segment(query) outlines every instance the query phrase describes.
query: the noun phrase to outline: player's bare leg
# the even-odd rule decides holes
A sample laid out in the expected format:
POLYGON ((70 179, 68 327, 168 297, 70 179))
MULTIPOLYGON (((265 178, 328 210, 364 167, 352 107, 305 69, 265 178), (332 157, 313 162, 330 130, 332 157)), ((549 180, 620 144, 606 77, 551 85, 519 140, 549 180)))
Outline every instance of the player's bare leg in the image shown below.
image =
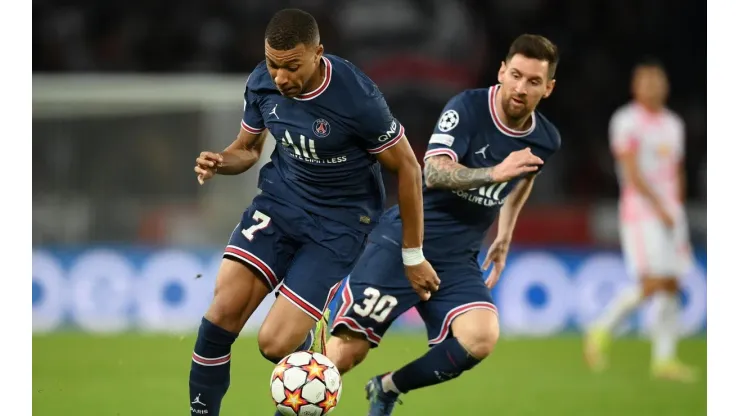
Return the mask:
POLYGON ((498 317, 495 312, 487 309, 475 309, 458 316, 452 323, 452 332, 454 336, 470 355, 481 361, 492 353, 498 341, 500 332, 498 317))
POLYGON ((645 276, 640 279, 640 285, 629 287, 617 295, 607 307, 604 313, 587 332, 584 342, 584 357, 589 367, 594 371, 604 371, 608 366, 608 354, 610 347, 613 333, 626 317, 633 313, 644 300, 649 298, 665 283, 665 278, 658 276, 645 276))
POLYGON ((340 374, 344 374, 363 361, 366 357, 370 349, 370 344, 364 336, 345 327, 338 327, 327 342, 325 354, 335 365, 340 372, 340 374))
POLYGON ((425 355, 397 371, 373 378, 366 384, 366 390, 370 404, 369 416, 390 416, 399 394, 448 381, 457 377, 465 371, 472 369, 493 351, 499 337, 499 326, 497 314, 491 309, 474 309, 464 313, 452 321, 452 336, 432 347, 425 355))
POLYGON ((207 320, 230 332, 239 333, 248 319, 271 290, 262 279, 249 267, 229 259, 224 259, 217 276, 214 294, 214 298, 205 315, 207 320))
POLYGON ((230 384, 230 369, 231 347, 247 320, 270 291, 266 283, 249 267, 232 260, 224 259, 218 272, 213 300, 201 323, 192 358, 190 377, 190 407, 192 415, 219 415, 221 402, 230 384))
POLYGON ((259 349, 264 357, 271 361, 276 363, 286 356, 300 349, 309 350, 313 344, 313 329, 317 323, 315 319, 289 301, 285 296, 279 295, 275 301, 259 331, 258 338, 259 349))
POLYGON ((654 377, 662 379, 684 382, 693 382, 696 378, 696 373, 694 369, 680 362, 677 357, 677 347, 680 331, 680 311, 678 295, 679 289, 677 279, 666 279, 663 284, 654 295, 655 301, 655 313, 654 326, 652 330, 652 366, 651 370, 654 377))

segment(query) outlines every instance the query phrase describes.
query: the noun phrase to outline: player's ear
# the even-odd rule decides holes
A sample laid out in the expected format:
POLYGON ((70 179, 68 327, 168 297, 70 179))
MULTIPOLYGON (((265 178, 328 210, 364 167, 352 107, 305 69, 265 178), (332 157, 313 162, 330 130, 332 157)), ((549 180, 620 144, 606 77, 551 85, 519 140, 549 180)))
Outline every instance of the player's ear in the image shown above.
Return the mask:
POLYGON ((320 44, 316 47, 314 59, 315 59, 315 64, 319 64, 324 51, 324 48, 322 44, 320 44))
POLYGON ((552 80, 547 81, 546 86, 546 90, 544 95, 543 96, 544 98, 548 98, 551 95, 556 83, 555 79, 550 79, 552 80))
POLYGON ((498 72, 498 81, 499 83, 503 83, 504 76, 506 69, 506 62, 502 60, 500 68, 498 72))

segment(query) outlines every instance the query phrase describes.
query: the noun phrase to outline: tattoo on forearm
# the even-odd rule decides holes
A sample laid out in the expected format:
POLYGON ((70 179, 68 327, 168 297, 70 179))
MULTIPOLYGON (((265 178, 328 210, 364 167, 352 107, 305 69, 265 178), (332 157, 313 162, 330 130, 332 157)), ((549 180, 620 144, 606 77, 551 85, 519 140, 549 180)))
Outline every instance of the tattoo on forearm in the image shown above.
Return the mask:
POLYGON ((460 190, 466 190, 488 184, 492 182, 489 168, 479 168, 475 169, 467 168, 455 162, 446 156, 439 155, 427 159, 424 170, 426 178, 427 185, 433 188, 460 190))

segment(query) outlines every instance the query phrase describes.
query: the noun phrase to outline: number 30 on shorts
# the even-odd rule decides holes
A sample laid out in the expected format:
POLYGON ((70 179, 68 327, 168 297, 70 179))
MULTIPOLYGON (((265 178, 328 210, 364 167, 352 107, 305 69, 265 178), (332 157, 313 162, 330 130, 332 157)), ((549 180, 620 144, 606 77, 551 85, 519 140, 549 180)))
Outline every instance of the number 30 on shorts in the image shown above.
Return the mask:
POLYGON ((355 303, 353 307, 354 312, 360 316, 365 317, 369 317, 380 323, 385 321, 393 309, 398 304, 398 300, 393 296, 389 295, 381 295, 380 291, 372 287, 369 287, 364 290, 365 299, 363 299, 363 306, 355 303))
POLYGON ((271 218, 265 214, 257 210, 254 213, 252 218, 257 222, 247 229, 243 229, 241 232, 249 241, 253 240, 256 232, 265 228, 270 224, 271 218))

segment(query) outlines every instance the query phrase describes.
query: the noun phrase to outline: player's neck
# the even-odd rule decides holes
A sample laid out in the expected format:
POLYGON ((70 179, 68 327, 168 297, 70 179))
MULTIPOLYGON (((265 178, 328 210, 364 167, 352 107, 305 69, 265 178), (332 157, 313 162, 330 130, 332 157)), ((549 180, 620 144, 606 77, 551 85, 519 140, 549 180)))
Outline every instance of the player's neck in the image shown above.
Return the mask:
POLYGON ((644 101, 637 101, 636 99, 635 103, 644 111, 652 115, 656 115, 661 113, 663 111, 664 107, 662 103, 655 103, 644 101))
POLYGON ((320 59, 319 65, 316 71, 309 80, 304 89, 303 93, 306 93, 317 90, 322 84, 326 75, 326 69, 324 59, 320 59))
POLYGON ((532 120, 532 112, 527 113, 524 117, 514 119, 509 117, 505 112, 503 108, 503 96, 500 91, 496 94, 496 98, 494 104, 496 107, 496 112, 500 120, 504 125, 510 129, 518 131, 523 131, 527 129, 531 126, 532 120))

